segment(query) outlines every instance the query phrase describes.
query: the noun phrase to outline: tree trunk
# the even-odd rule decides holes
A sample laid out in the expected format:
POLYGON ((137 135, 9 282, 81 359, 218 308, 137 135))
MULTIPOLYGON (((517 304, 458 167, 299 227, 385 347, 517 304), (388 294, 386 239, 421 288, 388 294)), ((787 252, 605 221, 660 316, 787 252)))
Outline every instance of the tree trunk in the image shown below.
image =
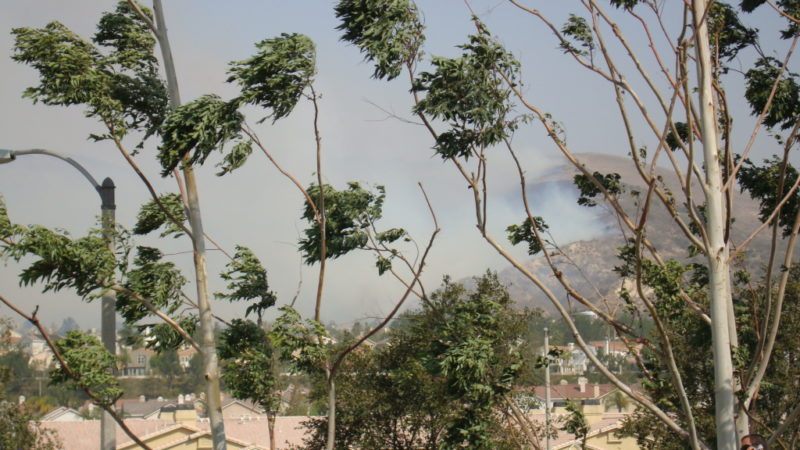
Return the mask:
MULTIPOLYGON (((214 450, 227 450, 221 404, 218 363, 215 343, 213 318, 208 295, 205 242, 199 198, 199 193, 194 171, 184 157, 183 174, 187 192, 188 208, 188 218, 193 238, 193 249, 201 338, 200 344, 206 385, 207 408, 211 429, 214 450)), ((170 48, 161 0, 154 0, 153 5, 158 32, 157 37, 162 53, 167 80, 170 106, 174 110, 181 104, 174 62, 170 48)))
POLYGON ((709 274, 709 289, 714 367, 715 416, 716 426, 717 446, 719 450, 738 450, 738 441, 736 435, 733 371, 730 334, 728 313, 731 298, 729 248, 724 235, 725 221, 723 187, 718 144, 712 85, 713 70, 711 60, 707 21, 707 10, 710 6, 709 0, 693 0, 692 5, 695 34, 695 42, 699 87, 702 141, 706 174, 706 223, 709 246, 707 254, 709 274))
POLYGON ((332 378, 332 373, 329 377, 329 399, 328 418, 327 437, 326 450, 334 450, 335 436, 336 414, 336 405, 335 384, 332 378))
POLYGON ((268 412, 268 423, 269 435, 270 443, 269 441, 270 450, 276 450, 276 446, 275 427, 276 416, 275 412, 268 412))

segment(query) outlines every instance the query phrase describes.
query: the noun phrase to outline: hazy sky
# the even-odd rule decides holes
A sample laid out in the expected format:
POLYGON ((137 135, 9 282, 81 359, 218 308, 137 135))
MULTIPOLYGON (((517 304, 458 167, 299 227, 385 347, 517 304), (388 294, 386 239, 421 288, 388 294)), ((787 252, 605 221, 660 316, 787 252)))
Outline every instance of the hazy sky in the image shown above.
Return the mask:
MULTIPOLYGON (((305 33, 316 42, 318 71, 315 87, 322 94, 320 126, 323 138, 324 177, 338 188, 350 180, 387 186, 384 227, 405 227, 423 244, 433 227, 416 183, 422 181, 439 216, 442 232, 432 252, 423 281, 431 290, 446 273, 458 279, 506 265, 480 238, 474 224, 470 192, 452 167, 433 154, 430 137, 423 128, 391 118, 372 104, 410 119, 408 83, 403 77, 390 83, 371 79, 372 68, 354 47, 339 42, 332 2, 315 0, 275 1, 228 1, 166 0, 166 15, 184 102, 210 92, 228 98, 236 94, 233 86, 225 84, 227 62, 251 55, 256 41, 285 32, 305 33)), ((2 0, 0 8, 0 148, 46 148, 67 153, 86 166, 96 178, 112 177, 117 185, 118 222, 131 228, 140 205, 149 199, 146 189, 108 142, 88 142, 87 135, 100 128, 79 110, 32 105, 20 92, 37 81, 34 70, 11 61, 12 27, 40 27, 55 19, 88 38, 103 10, 113 9, 115 2, 94 0, 2 0)), ((224 178, 214 176, 216 155, 199 171, 201 200, 206 231, 231 252, 236 243, 253 249, 268 269, 270 282, 282 304, 290 301, 302 279, 298 305, 304 313, 312 310, 318 267, 301 266, 296 244, 305 223, 301 222, 302 196, 261 154, 254 153, 245 167, 224 178)), ((624 155, 627 151, 610 87, 597 77, 586 73, 558 50, 556 41, 539 22, 500 0, 473 2, 473 7, 523 63, 526 93, 564 125, 573 151, 624 155)), ((100 207, 97 196, 79 174, 62 162, 41 156, 28 156, 0 168, 0 188, 15 222, 59 227, 79 236, 93 226, 100 207)), ((322 318, 348 324, 361 317, 383 317, 402 292, 396 280, 377 276, 372 254, 346 256, 330 262, 322 318)), ((311 106, 302 102, 289 118, 272 125, 268 123, 254 127, 278 160, 306 184, 314 180, 314 147, 311 106)), ((41 294, 39 287, 19 287, 16 279, 21 266, 9 263, 0 267, 0 292, 27 309, 41 304, 41 315, 48 324, 72 315, 83 327, 98 326, 99 304, 84 304, 71 292, 41 294)), ((453 56, 473 28, 462 0, 419 1, 428 28, 426 53, 453 56)), ((567 192, 548 190, 534 199, 538 212, 545 216, 560 243, 594 237, 592 213, 577 208, 567 192)), ((516 177, 504 154, 489 170, 492 193, 489 229, 505 244, 503 228, 522 219, 516 177)), ((514 138, 530 180, 560 162, 556 151, 538 126, 528 126, 514 138)), ((176 190, 173 178, 161 179, 152 141, 137 159, 161 193, 176 190)), ((533 1, 558 24, 579 7, 579 1, 533 1)), ((212 291, 223 289, 217 275, 227 260, 218 252, 209 252, 212 291)), ((748 23, 766 30, 782 26, 773 14, 747 16, 748 23)), ((137 239, 179 253, 191 249, 187 239, 160 241, 137 239)), ((241 316, 245 307, 215 301, 214 311, 225 317, 241 316)), ((190 253, 170 256, 192 279, 190 253)), ((750 135, 752 124, 738 129, 739 136, 750 135)), ((258 111, 247 110, 251 124, 259 118, 258 111)), ((742 110, 733 87, 733 107, 742 110)), ((643 51, 644 42, 639 36, 632 41, 643 51)))

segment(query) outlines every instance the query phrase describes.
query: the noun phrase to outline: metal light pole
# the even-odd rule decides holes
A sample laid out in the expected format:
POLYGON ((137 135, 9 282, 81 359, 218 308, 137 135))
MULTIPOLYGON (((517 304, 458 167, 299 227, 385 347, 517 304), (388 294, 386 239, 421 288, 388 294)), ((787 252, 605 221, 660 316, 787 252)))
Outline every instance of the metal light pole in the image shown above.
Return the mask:
POLYGON ((546 426, 545 430, 546 442, 546 450, 551 450, 550 437, 550 410, 551 406, 550 383, 549 351, 549 341, 548 328, 544 327, 544 356, 546 359, 547 364, 545 366, 545 418, 546 426))
MULTIPOLYGON (((14 150, 0 149, 0 164, 12 162, 19 156, 32 155, 43 155, 53 157, 68 163, 80 172, 90 183, 101 198, 101 216, 102 232, 110 250, 114 251, 115 205, 115 186, 111 178, 105 178, 101 184, 81 165, 68 156, 52 151, 44 149, 14 150)), ((116 298, 113 291, 109 291, 101 298, 101 339, 104 346, 112 355, 116 355, 116 298)), ((103 411, 101 422, 101 450, 116 450, 116 423, 108 412, 103 411)))

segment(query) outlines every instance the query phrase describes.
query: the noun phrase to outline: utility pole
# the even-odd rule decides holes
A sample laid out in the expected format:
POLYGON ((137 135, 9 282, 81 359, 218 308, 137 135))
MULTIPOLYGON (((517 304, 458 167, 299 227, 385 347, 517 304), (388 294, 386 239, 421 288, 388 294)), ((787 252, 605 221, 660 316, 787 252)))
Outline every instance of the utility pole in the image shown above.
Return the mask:
POLYGON ((548 328, 544 327, 544 357, 546 362, 545 367, 545 421, 546 425, 545 430, 546 446, 546 450, 551 450, 550 437, 550 416, 551 400, 550 389, 549 344, 548 328))
MULTIPOLYGON (((52 157, 64 161, 80 172, 98 194, 101 200, 101 216, 103 236, 107 243, 109 249, 113 252, 115 247, 114 237, 115 233, 115 186, 111 178, 106 178, 100 185, 86 168, 70 157, 61 153, 45 149, 38 148, 36 149, 18 150, 0 149, 0 164, 12 163, 18 156, 35 155, 42 155, 52 157)), ((116 294, 112 291, 108 291, 103 295, 101 303, 101 339, 106 350, 116 357, 116 294)), ((101 421, 101 450, 116 450, 116 423, 108 412, 104 412, 101 421)), ((39 380, 39 392, 41 397, 41 380, 39 380)))
MULTIPOLYGON (((103 236, 109 248, 113 253, 115 246, 114 234, 115 228, 115 186, 111 178, 105 178, 101 186, 96 188, 101 198, 101 219, 103 236)), ((114 292, 109 290, 103 295, 101 303, 101 339, 106 350, 116 357, 116 297, 114 292)), ((104 410, 101 419, 101 450, 116 450, 116 424, 110 413, 104 410)))

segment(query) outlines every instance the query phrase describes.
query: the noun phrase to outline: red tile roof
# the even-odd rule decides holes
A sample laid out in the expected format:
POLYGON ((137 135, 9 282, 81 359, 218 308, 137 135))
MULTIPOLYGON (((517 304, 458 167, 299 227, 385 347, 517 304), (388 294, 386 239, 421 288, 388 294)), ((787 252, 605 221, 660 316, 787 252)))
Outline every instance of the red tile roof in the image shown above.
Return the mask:
MULTIPOLYGON (((53 430, 57 433, 64 449, 100 450, 100 421, 96 420, 71 422, 41 422, 41 427, 53 430)), ((265 448, 269 448, 269 434, 266 417, 262 416, 247 421, 241 420, 225 420, 225 429, 228 437, 235 440, 265 448)), ((301 446, 308 431, 301 423, 310 418, 306 416, 278 416, 276 420, 275 429, 277 449, 286 449, 301 446)), ((160 420, 129 419, 124 422, 139 437, 157 434, 181 426, 175 422, 160 420)), ((208 432, 210 428, 208 420, 204 420, 187 424, 189 428, 201 433, 208 432)), ((117 426, 117 444, 121 445, 132 442, 130 438, 117 426)))
MULTIPOLYGON (((579 400, 600 398, 617 389, 613 384, 597 384, 587 383, 585 386, 585 392, 580 392, 580 384, 555 384, 551 385, 551 401, 570 399, 568 400, 579 400), (595 396, 594 390, 595 386, 599 386, 599 395, 595 396)), ((544 399, 546 394, 544 386, 536 386, 534 392, 537 397, 544 399)))

